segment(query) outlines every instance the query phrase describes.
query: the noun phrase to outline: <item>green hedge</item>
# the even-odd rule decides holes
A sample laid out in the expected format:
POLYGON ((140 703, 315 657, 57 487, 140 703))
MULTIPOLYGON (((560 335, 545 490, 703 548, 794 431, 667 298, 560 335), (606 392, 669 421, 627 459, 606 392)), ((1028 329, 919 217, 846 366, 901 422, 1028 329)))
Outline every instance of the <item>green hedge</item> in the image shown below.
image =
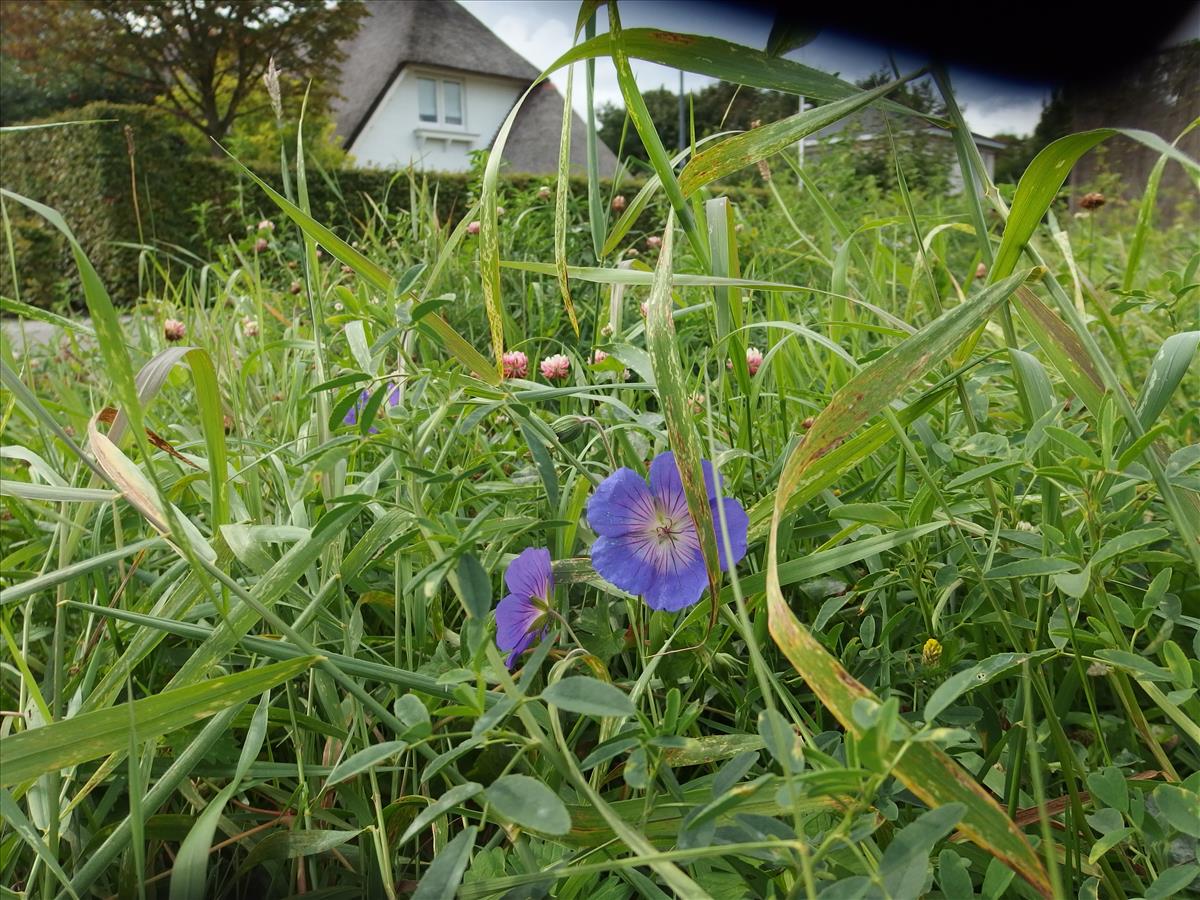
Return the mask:
MULTIPOLYGON (((204 249, 196 240, 198 217, 195 207, 210 198, 213 186, 225 178, 223 167, 214 159, 194 157, 166 114, 147 107, 95 103, 45 121, 94 121, 89 124, 0 133, 0 156, 3 160, 3 186, 54 208, 64 216, 113 295, 129 300, 137 293, 137 251, 118 244, 163 241, 197 252, 204 249), (132 188, 135 174, 138 188, 136 205, 132 188)), ((44 306, 72 297, 78 284, 68 245, 34 213, 10 201, 4 205, 11 223, 22 300, 44 306)), ((0 286, 6 296, 13 296, 12 266, 6 255, 0 286)))
MULTIPOLYGON (((195 153, 169 114, 151 107, 95 103, 45 121, 94 123, 0 133, 3 187, 57 209, 70 225, 116 302, 134 303, 145 290, 139 278, 139 244, 190 253, 203 260, 212 259, 214 246, 246 238, 246 224, 277 213, 269 199, 228 160, 195 153)), ((21 300, 40 306, 81 305, 75 266, 65 240, 41 219, 18 203, 6 202, 15 259, 10 259, 7 242, 0 277, 0 294, 14 298, 13 268, 18 272, 21 300)), ((378 206, 393 214, 410 206, 412 185, 405 172, 345 169, 332 172, 309 172, 309 193, 313 215, 343 236, 353 237, 378 206)), ((439 173, 426 176, 442 222, 456 222, 470 206, 476 186, 472 173, 439 173)), ((505 192, 531 192, 553 176, 516 175, 505 178, 505 192)), ((759 189, 730 185, 726 193, 744 201, 764 193, 759 189)), ((283 184, 278 169, 257 174, 278 188, 283 184)), ((586 196, 586 180, 576 177, 571 184, 578 197, 586 196)), ((638 185, 632 182, 624 192, 631 195, 638 185)), ((653 205, 646 216, 659 215, 653 205)))

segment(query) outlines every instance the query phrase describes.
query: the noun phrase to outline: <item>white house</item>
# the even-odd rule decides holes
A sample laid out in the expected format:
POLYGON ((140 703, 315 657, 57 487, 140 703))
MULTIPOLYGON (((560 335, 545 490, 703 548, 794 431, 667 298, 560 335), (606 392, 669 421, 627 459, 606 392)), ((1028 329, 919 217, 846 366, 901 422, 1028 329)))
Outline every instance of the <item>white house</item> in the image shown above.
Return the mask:
MULTIPOLYGON (((540 72, 454 0, 367 0, 368 11, 356 35, 346 43, 334 107, 338 133, 359 167, 400 168, 412 165, 434 171, 462 171, 470 168, 470 152, 491 147, 500 125, 540 72)), ((548 80, 539 85, 521 107, 504 151, 505 171, 541 174, 557 171, 563 98, 548 80)), ((582 173, 586 165, 585 126, 577 115, 572 128, 571 169, 582 173)), ((601 175, 612 176, 617 159, 604 144, 597 145, 601 175)))

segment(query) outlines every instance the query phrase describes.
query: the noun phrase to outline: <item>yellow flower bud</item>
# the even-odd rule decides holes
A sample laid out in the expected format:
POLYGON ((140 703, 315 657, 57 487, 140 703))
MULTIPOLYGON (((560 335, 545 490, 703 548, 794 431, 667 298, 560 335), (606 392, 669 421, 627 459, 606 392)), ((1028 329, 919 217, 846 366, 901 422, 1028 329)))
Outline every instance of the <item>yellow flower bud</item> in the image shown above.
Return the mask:
POLYGON ((940 661, 942 653, 942 646, 937 639, 932 637, 925 642, 922 652, 922 662, 927 667, 934 667, 938 665, 940 661))

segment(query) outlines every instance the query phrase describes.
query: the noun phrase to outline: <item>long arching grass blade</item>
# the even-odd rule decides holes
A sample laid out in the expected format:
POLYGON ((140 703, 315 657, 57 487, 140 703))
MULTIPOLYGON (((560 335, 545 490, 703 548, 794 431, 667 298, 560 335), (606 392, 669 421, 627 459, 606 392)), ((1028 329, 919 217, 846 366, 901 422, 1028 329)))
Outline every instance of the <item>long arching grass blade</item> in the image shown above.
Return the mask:
MULTIPOLYGON (((778 558, 778 529, 789 499, 808 468, 844 441, 862 423, 888 406, 908 385, 946 355, 1016 290, 1030 272, 1008 277, 966 303, 952 309, 850 379, 813 423, 804 441, 790 454, 780 478, 768 540, 766 579, 770 632, 777 645, 844 728, 857 734, 862 729, 852 711, 858 701, 876 699, 800 623, 783 597, 778 558)), ((995 800, 939 748, 924 742, 911 744, 895 764, 892 773, 914 793, 934 807, 961 802, 967 809, 958 828, 976 843, 1022 874, 1042 896, 1051 896, 1050 885, 1040 859, 995 800)))

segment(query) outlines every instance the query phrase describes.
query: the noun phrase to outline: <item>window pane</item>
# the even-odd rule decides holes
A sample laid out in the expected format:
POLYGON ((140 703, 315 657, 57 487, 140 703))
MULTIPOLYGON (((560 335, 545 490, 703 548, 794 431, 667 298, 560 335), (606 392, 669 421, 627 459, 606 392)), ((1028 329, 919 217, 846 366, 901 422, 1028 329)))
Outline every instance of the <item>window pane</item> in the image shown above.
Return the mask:
POLYGON ((443 97, 445 108, 445 117, 444 121, 448 124, 459 125, 463 124, 462 99, 462 86, 459 82, 449 81, 443 81, 443 97))
POLYGON ((437 108, 437 85, 435 80, 426 78, 417 78, 418 88, 419 114, 420 120, 426 122, 434 122, 438 121, 437 108))

